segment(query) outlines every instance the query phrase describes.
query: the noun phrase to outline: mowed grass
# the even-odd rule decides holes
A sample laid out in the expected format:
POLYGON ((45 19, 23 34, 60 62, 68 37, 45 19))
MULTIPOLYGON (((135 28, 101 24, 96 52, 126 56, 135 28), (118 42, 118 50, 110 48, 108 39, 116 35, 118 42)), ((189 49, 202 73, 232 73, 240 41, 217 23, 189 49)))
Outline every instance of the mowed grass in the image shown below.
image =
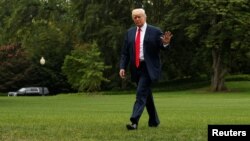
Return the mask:
POLYGON ((149 128, 147 125, 148 116, 145 109, 140 121, 138 131, 127 131, 125 124, 129 123, 129 118, 131 114, 132 108, 135 98, 135 94, 121 95, 92 95, 74 94, 39 97, 14 97, 0 96, 0 140, 7 141, 207 141, 207 124, 250 124, 250 81, 243 81, 241 82, 228 82, 227 84, 231 91, 226 93, 209 93, 206 88, 191 90, 168 92, 160 92, 154 93, 155 102, 161 122, 160 126, 156 128, 149 128))

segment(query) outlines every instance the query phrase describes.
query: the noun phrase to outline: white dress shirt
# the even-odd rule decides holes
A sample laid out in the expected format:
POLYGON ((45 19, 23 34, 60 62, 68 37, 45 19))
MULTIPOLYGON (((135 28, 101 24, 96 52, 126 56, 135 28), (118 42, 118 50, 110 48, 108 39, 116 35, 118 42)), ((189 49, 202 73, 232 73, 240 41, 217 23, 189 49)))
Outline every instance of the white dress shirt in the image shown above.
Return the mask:
MULTIPOLYGON (((144 44, 144 38, 147 26, 147 23, 146 23, 141 27, 140 40, 140 61, 143 61, 144 59, 143 46, 144 48, 143 42, 144 44)), ((137 29, 136 36, 139 28, 140 27, 137 27, 137 29)))

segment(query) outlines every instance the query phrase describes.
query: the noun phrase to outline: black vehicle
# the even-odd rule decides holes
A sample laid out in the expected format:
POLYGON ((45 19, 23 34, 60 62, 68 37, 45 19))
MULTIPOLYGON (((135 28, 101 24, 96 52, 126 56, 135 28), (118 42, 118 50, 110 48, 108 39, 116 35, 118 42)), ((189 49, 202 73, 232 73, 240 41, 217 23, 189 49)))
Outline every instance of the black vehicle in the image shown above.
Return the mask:
POLYGON ((24 87, 15 92, 10 92, 9 91, 8 96, 18 96, 33 95, 43 95, 41 96, 48 95, 49 93, 49 91, 47 87, 24 87))

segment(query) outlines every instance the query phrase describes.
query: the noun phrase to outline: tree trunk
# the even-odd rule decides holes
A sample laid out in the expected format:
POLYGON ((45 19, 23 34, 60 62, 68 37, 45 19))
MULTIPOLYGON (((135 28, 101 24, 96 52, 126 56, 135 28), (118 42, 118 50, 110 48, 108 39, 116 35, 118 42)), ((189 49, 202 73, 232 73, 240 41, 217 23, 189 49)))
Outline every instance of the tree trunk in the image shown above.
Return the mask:
POLYGON ((221 58, 221 54, 219 49, 213 48, 212 51, 213 63, 212 67, 213 71, 211 83, 211 90, 215 92, 222 91, 228 90, 227 89, 225 85, 225 75, 227 71, 226 68, 223 67, 221 58))

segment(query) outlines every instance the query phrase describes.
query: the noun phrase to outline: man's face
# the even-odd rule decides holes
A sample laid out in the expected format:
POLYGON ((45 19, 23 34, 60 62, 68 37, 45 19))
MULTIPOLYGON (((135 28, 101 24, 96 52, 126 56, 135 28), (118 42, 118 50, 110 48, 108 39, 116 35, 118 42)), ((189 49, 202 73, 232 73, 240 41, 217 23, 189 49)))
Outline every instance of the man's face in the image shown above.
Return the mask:
POLYGON ((136 26, 141 27, 143 26, 146 20, 146 16, 145 15, 140 13, 135 13, 137 14, 133 14, 132 17, 134 22, 136 26))

